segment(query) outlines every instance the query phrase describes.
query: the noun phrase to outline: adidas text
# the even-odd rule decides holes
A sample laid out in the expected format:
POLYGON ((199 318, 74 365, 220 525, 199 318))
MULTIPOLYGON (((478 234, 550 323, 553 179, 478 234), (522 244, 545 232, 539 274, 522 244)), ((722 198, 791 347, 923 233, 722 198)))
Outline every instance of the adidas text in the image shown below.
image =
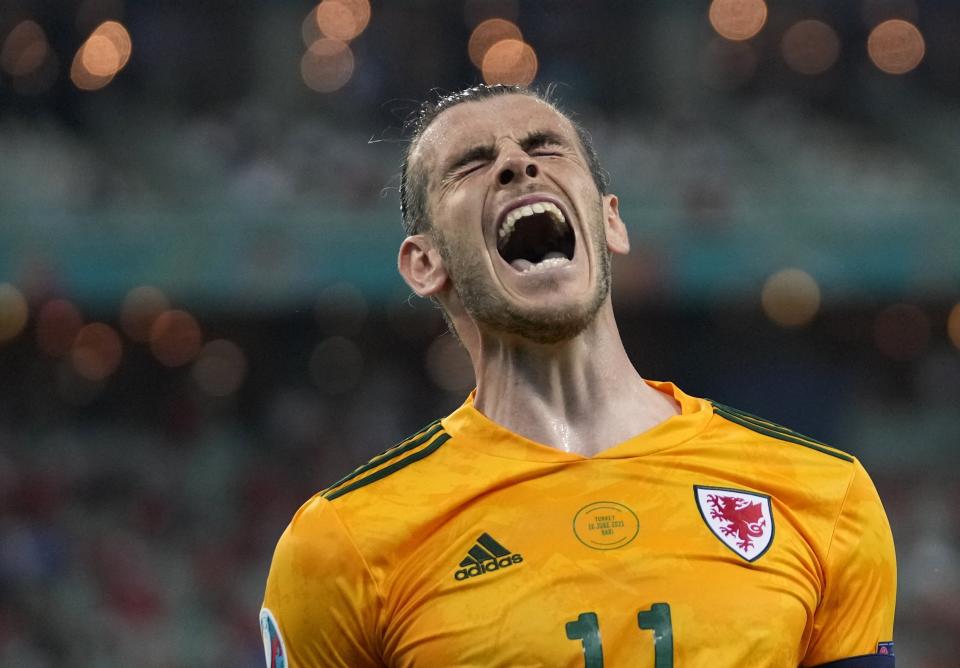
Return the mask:
POLYGON ((474 577, 514 565, 522 562, 523 558, 521 554, 512 554, 497 559, 493 559, 464 568, 457 570, 455 574, 455 579, 459 581, 474 577))

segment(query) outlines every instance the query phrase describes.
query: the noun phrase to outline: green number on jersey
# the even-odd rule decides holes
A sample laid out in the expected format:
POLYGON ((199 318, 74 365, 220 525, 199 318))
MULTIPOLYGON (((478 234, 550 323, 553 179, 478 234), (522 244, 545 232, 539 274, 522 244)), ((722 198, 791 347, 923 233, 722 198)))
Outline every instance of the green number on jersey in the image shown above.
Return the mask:
POLYGON ((603 649, 600 645, 600 624, 597 620, 597 612, 582 612, 575 622, 567 622, 567 638, 571 640, 579 640, 583 647, 583 662, 586 668, 603 668, 603 649))
POLYGON ((652 630, 653 634, 655 657, 655 668, 673 668, 673 643, 672 624, 669 605, 665 603, 654 603, 649 610, 638 612, 638 624, 641 629, 652 630))
MULTIPOLYGON (((638 624, 641 629, 653 631, 654 651, 654 668, 673 668, 673 643, 672 624, 669 603, 654 603, 649 610, 641 610, 637 616, 638 624)), ((584 652, 585 668, 604 668, 598 616, 593 612, 580 613, 577 619, 566 623, 566 637, 571 640, 580 640, 584 652)))

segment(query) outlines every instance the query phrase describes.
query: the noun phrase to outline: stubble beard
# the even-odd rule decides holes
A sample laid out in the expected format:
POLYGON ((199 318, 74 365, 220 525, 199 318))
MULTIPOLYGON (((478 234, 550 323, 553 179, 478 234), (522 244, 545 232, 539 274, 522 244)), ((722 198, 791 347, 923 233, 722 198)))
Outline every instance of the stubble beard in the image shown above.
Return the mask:
POLYGON ((554 344, 572 339, 584 331, 594 319, 609 294, 611 286, 611 254, 605 242, 600 205, 591 240, 599 263, 596 289, 588 301, 566 307, 550 308, 522 308, 510 302, 492 283, 481 255, 474 250, 452 246, 438 231, 434 230, 434 239, 444 263, 448 269, 453 284, 467 313, 484 329, 518 336, 540 344, 554 344))

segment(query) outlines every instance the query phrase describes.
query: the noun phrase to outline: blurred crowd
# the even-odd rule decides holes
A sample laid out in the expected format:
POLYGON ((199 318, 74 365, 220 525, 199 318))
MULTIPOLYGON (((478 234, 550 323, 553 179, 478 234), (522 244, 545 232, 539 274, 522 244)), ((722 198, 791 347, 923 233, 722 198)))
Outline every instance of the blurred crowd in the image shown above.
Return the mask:
MULTIPOLYGON (((302 25, 317 3, 127 3, 117 0, 48 3, 0 2, 0 41, 28 18, 45 31, 49 59, 61 67, 45 91, 24 93, 13 74, 0 75, 0 667, 244 668, 264 665, 257 615, 272 548, 291 515, 312 494, 456 405, 473 387, 465 355, 430 304, 409 298, 393 267, 400 232, 397 192, 404 122, 433 87, 451 91, 480 80, 466 52, 472 28, 484 18, 509 14, 538 52, 538 82, 559 82, 558 97, 593 134, 630 230, 634 251, 615 263, 614 301, 627 347, 641 373, 790 426, 859 456, 873 476, 893 525, 900 571, 896 648, 902 666, 952 668, 960 655, 960 417, 959 190, 957 90, 958 7, 944 0, 865 0, 861 3, 772 3, 764 31, 750 41, 725 41, 709 27, 706 3, 570 3, 557 0, 375 3, 368 30, 350 44, 357 64, 349 83, 333 94, 318 94, 301 80, 302 25), (125 296, 145 283, 197 317, 204 342, 217 341, 231 351, 211 386, 208 357, 168 364, 119 326, 125 296), (89 320, 112 325, 119 362, 93 380, 78 372, 68 343, 56 358, 40 344, 42 308, 59 297, 89 320), (134 44, 130 64, 100 91, 78 91, 66 67, 96 24, 105 19, 123 20, 134 44), (883 75, 866 57, 867 31, 879 21, 900 16, 916 22, 927 39, 926 59, 908 76, 883 75), (819 76, 804 76, 786 67, 780 39, 797 18, 820 18, 835 29, 840 49, 836 64, 819 76), (815 296, 804 319, 785 324, 760 305, 770 274, 789 267, 804 269, 815 296)), ((787 290, 779 306, 796 307, 797 293, 787 290)))
MULTIPOLYGON (((414 101, 394 101, 392 117, 345 125, 322 115, 273 108, 249 100, 227 108, 179 119, 153 113, 145 117, 119 118, 84 135, 52 119, 0 118, 0 151, 9 158, 0 163, 0 201, 3 209, 64 213, 49 224, 65 226, 55 231, 70 234, 70 213, 111 210, 142 212, 212 206, 241 211, 250 207, 265 210, 329 205, 356 209, 377 208, 397 185, 404 121, 417 108, 414 101)), ((752 209, 803 201, 813 208, 811 224, 827 227, 826 207, 848 207, 853 201, 870 211, 882 213, 889 204, 908 202, 925 207, 954 197, 955 168, 949 166, 948 149, 942 141, 960 131, 960 123, 930 131, 922 127, 932 116, 896 119, 880 132, 857 134, 853 125, 830 117, 799 97, 772 93, 741 102, 735 107, 702 108, 700 100, 678 101, 677 106, 657 111, 590 109, 579 117, 592 133, 615 186, 628 195, 626 205, 668 210, 707 196, 694 192, 698 187, 752 209), (905 144, 894 135, 911 132, 911 141, 905 144)))
MULTIPOLYGON (((344 127, 322 118, 242 105, 222 113, 192 117, 174 125, 153 117, 147 132, 128 120, 95 141, 61 125, 0 119, 0 193, 0 270, 17 282, 40 266, 80 299, 108 307, 144 279, 215 308, 225 301, 252 302, 269 309, 292 290, 309 291, 336 277, 388 294, 399 285, 390 257, 400 237, 397 208, 402 118, 392 126, 344 127), (370 261, 355 261, 357 251, 370 261)), ((771 95, 741 104, 733 111, 710 111, 682 104, 666 113, 625 115, 594 113, 580 117, 593 134, 639 251, 635 256, 652 274, 644 288, 662 296, 696 300, 715 291, 753 293, 761 280, 783 266, 802 266, 834 294, 908 294, 918 288, 943 298, 957 274, 952 246, 960 243, 960 229, 954 223, 957 176, 945 168, 943 137, 917 132, 911 147, 882 134, 859 135, 852 126, 807 108, 801 100, 771 95)))
MULTIPOLYGON (((273 545, 297 507, 311 495, 437 416, 452 410, 470 390, 471 376, 463 354, 428 304, 405 303, 325 317, 259 318, 209 324, 237 336, 251 360, 246 384, 230 397, 211 397, 201 392, 187 370, 165 368, 135 348, 95 399, 58 396, 56 379, 61 363, 27 351, 28 340, 0 348, 0 371, 7 380, 0 394, 0 665, 22 668, 142 666, 146 668, 258 666, 263 662, 256 617, 273 545), (340 351, 318 366, 310 354, 336 340, 340 351)), ((684 389, 770 417, 860 456, 873 475, 893 525, 900 570, 896 649, 903 664, 919 668, 955 666, 960 588, 960 489, 955 474, 960 426, 960 358, 943 339, 934 339, 925 354, 909 362, 886 360, 853 336, 837 336, 837 326, 864 320, 857 312, 828 312, 805 333, 785 332, 764 321, 757 309, 690 311, 632 306, 619 311, 628 349, 645 376, 677 380, 684 389)))

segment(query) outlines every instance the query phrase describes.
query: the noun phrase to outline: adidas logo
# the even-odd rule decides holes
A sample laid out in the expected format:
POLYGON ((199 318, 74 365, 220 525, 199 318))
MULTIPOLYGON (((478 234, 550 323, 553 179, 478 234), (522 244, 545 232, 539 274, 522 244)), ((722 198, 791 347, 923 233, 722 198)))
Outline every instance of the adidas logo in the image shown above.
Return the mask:
POLYGON ((488 533, 484 532, 476 539, 476 543, 470 549, 467 556, 459 564, 460 568, 455 572, 455 579, 460 581, 512 566, 523 561, 522 555, 518 553, 512 553, 491 537, 488 533))

